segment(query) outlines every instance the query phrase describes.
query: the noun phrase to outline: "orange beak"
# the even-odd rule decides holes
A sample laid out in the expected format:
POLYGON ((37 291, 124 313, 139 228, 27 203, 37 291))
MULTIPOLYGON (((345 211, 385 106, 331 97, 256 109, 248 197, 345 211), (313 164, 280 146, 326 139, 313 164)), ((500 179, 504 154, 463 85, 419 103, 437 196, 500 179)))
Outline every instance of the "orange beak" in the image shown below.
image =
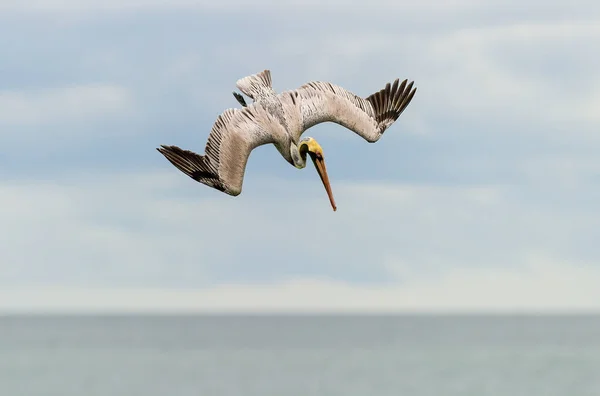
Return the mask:
POLYGON ((332 192, 328 176, 324 159, 321 153, 317 152, 308 151, 319 175, 328 195, 331 205, 334 211, 336 211, 336 206, 334 198, 332 192))

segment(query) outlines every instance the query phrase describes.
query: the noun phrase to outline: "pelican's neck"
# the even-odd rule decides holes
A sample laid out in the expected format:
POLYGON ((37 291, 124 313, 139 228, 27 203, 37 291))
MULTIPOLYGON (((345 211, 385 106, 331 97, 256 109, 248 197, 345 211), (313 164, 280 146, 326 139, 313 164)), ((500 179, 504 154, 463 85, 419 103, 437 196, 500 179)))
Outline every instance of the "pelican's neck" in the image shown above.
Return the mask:
POLYGON ((290 152, 293 165, 298 169, 302 169, 306 167, 306 160, 307 154, 306 156, 307 150, 302 146, 306 143, 301 141, 298 146, 292 142, 290 148, 290 152))

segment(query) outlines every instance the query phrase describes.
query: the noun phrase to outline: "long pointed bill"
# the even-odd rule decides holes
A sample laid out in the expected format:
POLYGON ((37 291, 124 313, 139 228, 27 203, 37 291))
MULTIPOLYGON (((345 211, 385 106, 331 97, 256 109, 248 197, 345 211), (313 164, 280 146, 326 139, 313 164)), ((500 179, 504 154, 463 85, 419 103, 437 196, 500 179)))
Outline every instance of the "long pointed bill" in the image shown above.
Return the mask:
POLYGON ((333 196, 328 176, 324 159, 322 155, 318 155, 310 151, 309 153, 319 175, 322 181, 327 193, 332 207, 335 212, 337 210, 336 205, 333 196))

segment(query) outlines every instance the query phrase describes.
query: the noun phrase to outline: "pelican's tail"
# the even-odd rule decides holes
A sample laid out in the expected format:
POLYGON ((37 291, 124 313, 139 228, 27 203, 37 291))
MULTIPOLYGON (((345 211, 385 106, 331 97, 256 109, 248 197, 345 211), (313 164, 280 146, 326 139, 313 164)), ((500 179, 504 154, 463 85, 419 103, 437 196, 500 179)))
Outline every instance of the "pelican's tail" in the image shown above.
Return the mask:
POLYGON ((162 145, 157 150, 162 154, 178 169, 193 179, 208 186, 212 187, 218 190, 225 192, 225 187, 218 175, 217 171, 207 156, 199 155, 191 151, 184 150, 176 146, 168 146, 162 145))
POLYGON ((381 134, 397 120, 400 115, 408 105, 416 92, 416 87, 412 89, 414 81, 407 85, 407 79, 400 84, 397 78, 391 86, 389 82, 385 88, 373 94, 365 99, 372 105, 374 112, 374 116, 381 134))
POLYGON ((243 106, 241 107, 247 107, 247 104, 243 96, 236 92, 232 92, 237 101, 243 106))
POLYGON ((269 70, 265 70, 261 72, 239 79, 236 83, 237 88, 249 97, 255 100, 262 94, 266 91, 272 90, 272 84, 271 75, 269 70))

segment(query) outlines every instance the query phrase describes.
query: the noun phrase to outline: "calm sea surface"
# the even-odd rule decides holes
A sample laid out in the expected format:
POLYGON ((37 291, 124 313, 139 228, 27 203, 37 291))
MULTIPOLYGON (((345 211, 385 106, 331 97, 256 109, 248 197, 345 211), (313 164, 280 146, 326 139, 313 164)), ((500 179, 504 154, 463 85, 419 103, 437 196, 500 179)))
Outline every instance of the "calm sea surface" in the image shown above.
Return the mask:
POLYGON ((419 395, 528 396, 600 396, 600 316, 463 316, 207 316, 37 317, 0 317, 0 396, 136 396, 220 396, 305 396, 316 395, 339 396, 419 395))

